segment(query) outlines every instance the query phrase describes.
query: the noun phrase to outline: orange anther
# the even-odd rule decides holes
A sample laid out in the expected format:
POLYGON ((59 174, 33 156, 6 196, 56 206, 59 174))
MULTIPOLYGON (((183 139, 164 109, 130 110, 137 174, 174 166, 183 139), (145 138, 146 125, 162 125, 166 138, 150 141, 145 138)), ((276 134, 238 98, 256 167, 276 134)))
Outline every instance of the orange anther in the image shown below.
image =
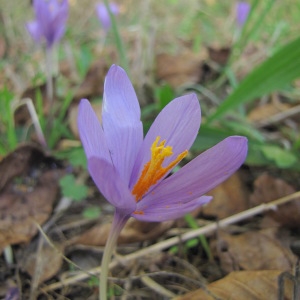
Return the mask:
POLYGON ((186 150, 179 154, 176 159, 171 162, 168 166, 164 167, 162 165, 165 159, 173 154, 172 147, 170 146, 165 146, 166 141, 164 140, 159 143, 160 137, 158 136, 153 143, 151 147, 151 156, 150 161, 145 164, 141 174, 137 182, 133 188, 132 193, 135 197, 137 203, 149 189, 153 185, 155 184, 171 169, 187 155, 188 151, 186 150))

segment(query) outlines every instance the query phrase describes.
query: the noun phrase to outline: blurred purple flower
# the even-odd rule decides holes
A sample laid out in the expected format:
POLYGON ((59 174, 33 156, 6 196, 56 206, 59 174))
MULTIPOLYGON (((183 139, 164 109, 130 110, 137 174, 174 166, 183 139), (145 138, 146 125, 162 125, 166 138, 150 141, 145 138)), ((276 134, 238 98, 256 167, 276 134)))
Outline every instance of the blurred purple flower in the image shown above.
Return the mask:
POLYGON ((104 196, 116 209, 113 227, 120 229, 130 216, 143 221, 162 221, 178 218, 198 207, 210 201, 212 197, 203 195, 225 180, 241 166, 247 156, 247 138, 239 136, 232 136, 225 139, 215 146, 201 154, 172 175, 167 177, 173 168, 186 156, 198 133, 201 119, 201 114, 199 102, 195 94, 186 95, 172 100, 158 115, 144 139, 143 128, 140 118, 141 113, 139 103, 132 85, 125 71, 114 64, 110 69, 105 80, 104 89, 102 115, 102 124, 100 124, 88 100, 82 99, 79 108, 78 125, 80 137, 88 160, 88 167, 90 174, 98 188, 104 196))
POLYGON ((241 1, 237 3, 236 8, 236 17, 237 25, 242 28, 247 19, 251 8, 250 4, 246 2, 242 1, 241 1))
POLYGON ((38 43, 41 43, 43 38, 46 40, 46 44, 48 48, 52 47, 54 43, 58 42, 62 37, 65 31, 65 27, 68 16, 69 7, 68 0, 51 0, 47 1, 43 0, 33 0, 33 5, 35 12, 35 20, 27 23, 26 26, 33 39, 38 43))
MULTIPOLYGON (((106 32, 110 29, 111 25, 111 22, 109 13, 104 3, 100 3, 96 5, 96 12, 99 19, 103 27, 106 32)), ((117 15, 119 14, 119 8, 117 4, 115 3, 110 3, 109 6, 110 9, 112 14, 117 15)))
POLYGON ((4 300, 18 300, 20 299, 20 295, 19 290, 17 287, 10 287, 6 294, 6 295, 4 300))

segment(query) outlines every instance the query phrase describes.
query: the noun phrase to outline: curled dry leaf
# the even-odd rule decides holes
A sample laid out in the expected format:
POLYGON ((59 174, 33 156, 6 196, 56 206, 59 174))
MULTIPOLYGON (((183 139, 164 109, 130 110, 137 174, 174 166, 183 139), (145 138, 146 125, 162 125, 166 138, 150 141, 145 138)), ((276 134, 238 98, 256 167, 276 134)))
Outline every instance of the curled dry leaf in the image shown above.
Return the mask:
POLYGON ((46 241, 39 251, 36 249, 32 249, 34 245, 30 245, 25 251, 18 261, 22 269, 25 271, 39 284, 55 276, 62 266, 63 258, 61 253, 64 251, 64 244, 55 244, 56 249, 49 245, 46 241))
POLYGON ((217 217, 219 219, 225 218, 232 215, 245 210, 249 208, 248 201, 248 196, 247 189, 244 184, 240 178, 239 173, 234 173, 231 177, 208 193, 208 195, 213 196, 213 200, 206 205, 200 208, 202 212, 206 215, 217 217))
MULTIPOLYGON (((174 300, 226 300, 265 300, 278 299, 278 278, 283 271, 275 270, 268 271, 262 270, 264 271, 245 271, 233 272, 222 279, 207 285, 206 290, 200 289, 186 294, 186 295, 175 298, 174 300)), ((284 299, 287 300, 293 300, 292 295, 293 289, 291 281, 286 281, 284 299)))
MULTIPOLYGON (((265 173, 264 173, 255 180, 254 185, 254 191, 250 198, 251 203, 256 206, 263 203, 267 203, 280 198, 294 193, 295 189, 290 185, 281 179, 275 178, 265 173)), ((300 200, 299 198, 295 200, 279 206, 273 211, 268 212, 267 215, 270 216, 279 223, 285 226, 293 228, 299 228, 300 224, 300 200)))
MULTIPOLYGON (((120 235, 118 241, 119 244, 124 244, 128 243, 139 242, 154 239, 160 237, 164 232, 171 228, 175 221, 168 221, 159 223, 149 222, 142 222, 135 219, 131 218, 127 223, 120 235)), ((106 242, 111 226, 110 222, 103 224, 98 224, 93 227, 89 230, 85 232, 80 236, 72 240, 71 244, 79 244, 93 246, 104 246, 106 242)))
POLYGON ((219 256, 221 267, 226 273, 239 270, 269 270, 273 269, 286 270, 290 270, 296 261, 296 257, 292 253, 289 248, 285 247, 277 237, 278 233, 277 228, 272 228, 259 231, 250 231, 237 235, 230 235, 226 233, 221 233, 216 245, 219 247, 219 256))
POLYGON ((52 206, 59 190, 58 181, 63 172, 58 167, 58 162, 52 158, 45 155, 39 148, 30 145, 26 145, 20 147, 15 151, 6 156, 0 164, 0 249, 12 244, 16 244, 22 242, 28 242, 37 232, 37 227, 34 223, 43 224, 48 218, 52 211, 52 206))

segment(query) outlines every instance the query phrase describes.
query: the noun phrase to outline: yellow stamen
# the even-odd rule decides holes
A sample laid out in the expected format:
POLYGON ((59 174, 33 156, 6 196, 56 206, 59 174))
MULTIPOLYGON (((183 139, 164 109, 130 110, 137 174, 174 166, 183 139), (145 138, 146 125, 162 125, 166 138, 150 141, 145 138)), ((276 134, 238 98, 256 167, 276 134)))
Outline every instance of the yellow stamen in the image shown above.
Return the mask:
POLYGON ((170 146, 165 146, 166 140, 162 140, 159 144, 160 137, 158 136, 153 143, 151 147, 151 156, 150 161, 145 164, 141 174, 137 182, 133 188, 132 193, 135 197, 137 203, 149 189, 153 185, 157 183, 165 174, 187 155, 188 151, 186 150, 179 154, 176 159, 171 162, 168 166, 164 167, 162 165, 165 159, 173 154, 172 147, 170 146))

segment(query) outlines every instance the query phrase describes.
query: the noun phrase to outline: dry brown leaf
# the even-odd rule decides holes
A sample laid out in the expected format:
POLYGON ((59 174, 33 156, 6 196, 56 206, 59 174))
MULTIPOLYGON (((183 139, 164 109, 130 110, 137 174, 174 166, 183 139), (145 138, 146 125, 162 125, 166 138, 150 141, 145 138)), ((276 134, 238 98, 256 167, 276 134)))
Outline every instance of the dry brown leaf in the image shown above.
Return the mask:
POLYGON ((231 48, 225 47, 219 47, 213 46, 215 47, 208 47, 208 51, 209 57, 212 61, 220 65, 224 66, 227 62, 231 52, 231 48))
POLYGON ((88 98, 90 98, 94 96, 99 96, 103 94, 104 79, 108 70, 109 67, 105 59, 100 59, 92 64, 88 71, 84 80, 78 89, 75 96, 75 99, 88 98))
MULTIPOLYGON (((264 271, 245 271, 233 272, 224 278, 210 284, 206 287, 207 291, 201 289, 188 293, 184 296, 176 297, 174 300, 226 300, 274 300, 278 299, 278 278, 283 271, 275 270, 268 271, 262 270, 264 271)), ((292 295, 293 289, 291 281, 286 281, 285 289, 284 300, 292 300, 292 295)))
MULTIPOLYGON (((118 241, 119 244, 124 244, 128 243, 139 242, 153 239, 157 238, 170 228, 171 228, 175 221, 168 221, 159 223, 149 222, 142 222, 135 219, 131 218, 127 223, 120 235, 118 241)), ((104 224, 98 224, 93 227, 89 230, 85 232, 80 236, 72 240, 71 244, 78 244, 98 246, 104 246, 106 242, 111 226, 111 223, 104 224)))
MULTIPOLYGON (((275 178, 265 173, 264 173, 255 180, 254 185, 254 191, 250 198, 251 203, 256 206, 263 203, 267 203, 280 198, 291 194, 295 192, 295 189, 290 185, 281 179, 275 178)), ((270 216, 279 223, 283 225, 288 227, 295 228, 300 226, 300 198, 293 201, 277 207, 276 210, 268 212, 267 215, 270 216)))
POLYGON ((55 276, 60 269, 62 265, 63 259, 61 252, 65 251, 64 250, 64 244, 55 244, 56 250, 46 242, 42 247, 40 251, 33 249, 33 245, 31 245, 26 249, 24 254, 19 259, 19 263, 22 269, 28 273, 31 277, 35 277, 35 282, 41 283, 55 276))
POLYGON ((230 235, 224 232, 220 234, 220 237, 217 242, 217 247, 221 248, 219 252, 219 257, 222 270, 228 273, 232 271, 243 270, 270 270, 275 269, 286 270, 290 270, 296 261, 296 258, 290 250, 290 249, 281 244, 280 240, 277 237, 278 232, 276 228, 272 228, 259 231, 250 231, 237 235, 230 235))
POLYGON ((248 192, 238 173, 234 173, 231 177, 208 193, 208 195, 213 196, 213 201, 202 207, 201 209, 204 214, 216 217, 219 219, 225 218, 232 215, 245 210, 249 208, 248 201, 248 192))
POLYGON ((4 37, 0 37, 0 58, 4 58, 4 56, 6 52, 7 48, 6 41, 4 37))
POLYGON ((199 82, 202 74, 201 66, 203 61, 207 54, 195 54, 189 50, 185 52, 177 55, 163 54, 159 54, 156 58, 156 69, 157 79, 165 81, 168 83, 174 88, 186 83, 194 83, 199 82))
POLYGON ((14 151, 2 159, 0 163, 0 191, 3 190, 4 186, 11 182, 14 178, 23 174, 28 173, 32 163, 34 162, 39 163, 44 157, 44 155, 40 148, 38 148, 32 145, 24 145, 19 147, 14 151))
POLYGON ((291 105, 285 103, 275 102, 277 103, 271 102, 273 103, 268 103, 258 106, 257 106, 249 113, 247 117, 249 121, 254 122, 264 121, 269 118, 279 113, 291 108, 291 105))
MULTIPOLYGON (((79 107, 76 103, 76 105, 72 105, 70 109, 69 108, 68 119, 68 123, 72 132, 75 137, 79 138, 79 136, 77 124, 77 119, 79 107)), ((102 118, 102 103, 98 102, 96 103, 91 103, 92 106, 100 122, 101 122, 102 118)))
POLYGON ((28 242, 37 232, 37 227, 35 223, 42 224, 48 219, 52 211, 52 206, 59 190, 58 181, 63 172, 57 168, 55 160, 47 156, 40 150, 36 147, 27 145, 20 147, 15 151, 8 155, 0 164, 0 183, 1 187, 0 194, 0 249, 3 249, 5 246, 22 242, 28 242))

